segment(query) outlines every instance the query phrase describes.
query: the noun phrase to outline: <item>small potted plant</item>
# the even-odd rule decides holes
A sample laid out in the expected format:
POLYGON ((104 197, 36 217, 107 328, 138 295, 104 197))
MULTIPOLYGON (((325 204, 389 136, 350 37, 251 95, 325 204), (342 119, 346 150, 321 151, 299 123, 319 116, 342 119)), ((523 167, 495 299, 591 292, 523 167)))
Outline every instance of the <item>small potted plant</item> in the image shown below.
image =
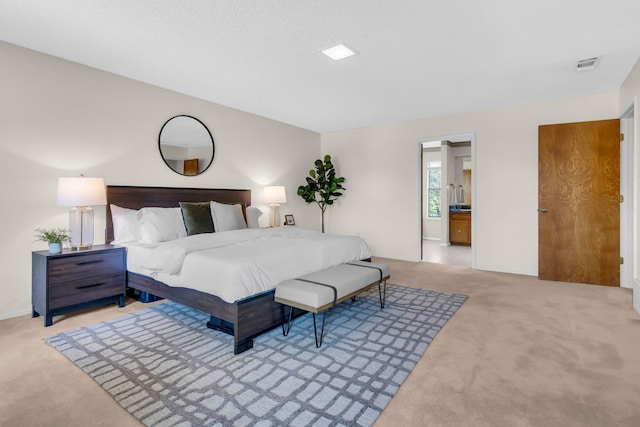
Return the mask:
POLYGON ((62 252, 62 244, 70 241, 69 230, 61 228, 57 228, 47 229, 39 228, 35 230, 36 232, 36 237, 38 241, 43 241, 49 243, 49 252, 52 254, 56 254, 62 252))

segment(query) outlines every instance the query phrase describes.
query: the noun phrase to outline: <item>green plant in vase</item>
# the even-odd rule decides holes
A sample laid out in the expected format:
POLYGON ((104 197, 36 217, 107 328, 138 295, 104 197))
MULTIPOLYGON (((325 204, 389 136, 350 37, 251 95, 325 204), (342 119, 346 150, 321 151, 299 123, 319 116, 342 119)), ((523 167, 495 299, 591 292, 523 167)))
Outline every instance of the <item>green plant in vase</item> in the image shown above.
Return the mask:
POLYGON ((68 230, 63 228, 49 228, 51 229, 37 228, 35 238, 39 241, 43 241, 49 243, 49 252, 53 254, 54 253, 60 253, 62 249, 62 244, 70 241, 70 236, 68 230))

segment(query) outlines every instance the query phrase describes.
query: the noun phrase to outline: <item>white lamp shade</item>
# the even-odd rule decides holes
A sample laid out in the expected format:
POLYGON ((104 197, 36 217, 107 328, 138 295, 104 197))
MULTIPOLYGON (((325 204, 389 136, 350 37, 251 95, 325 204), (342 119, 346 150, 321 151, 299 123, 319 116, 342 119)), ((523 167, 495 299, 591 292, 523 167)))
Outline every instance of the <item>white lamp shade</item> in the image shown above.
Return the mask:
POLYGON ((106 198, 105 187, 103 178, 92 178, 80 176, 81 177, 61 177, 58 179, 57 206, 83 206, 106 205, 106 198))
POLYGON ((266 186, 264 189, 263 200, 265 203, 274 204, 286 203, 286 194, 284 186, 266 186))

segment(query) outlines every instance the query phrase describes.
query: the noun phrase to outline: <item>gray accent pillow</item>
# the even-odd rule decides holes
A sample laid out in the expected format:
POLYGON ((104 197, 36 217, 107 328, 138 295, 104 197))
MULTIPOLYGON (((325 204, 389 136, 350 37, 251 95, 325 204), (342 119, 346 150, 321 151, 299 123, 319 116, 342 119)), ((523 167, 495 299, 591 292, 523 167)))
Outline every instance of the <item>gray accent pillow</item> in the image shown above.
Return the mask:
POLYGON ((179 202, 180 205, 185 226, 188 235, 191 235, 205 233, 211 233, 215 231, 211 212, 210 202, 179 202))

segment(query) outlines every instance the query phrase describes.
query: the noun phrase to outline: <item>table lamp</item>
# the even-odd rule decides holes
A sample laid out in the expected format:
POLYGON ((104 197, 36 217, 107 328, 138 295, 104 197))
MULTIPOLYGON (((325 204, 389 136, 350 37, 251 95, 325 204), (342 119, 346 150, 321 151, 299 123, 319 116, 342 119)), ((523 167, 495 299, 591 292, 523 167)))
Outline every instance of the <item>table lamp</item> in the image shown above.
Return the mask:
POLYGON ((78 177, 61 177, 58 179, 57 202, 57 206, 74 206, 69 212, 69 221, 70 243, 71 249, 78 250, 91 248, 94 241, 94 216, 93 209, 89 206, 96 205, 106 205, 106 196, 104 182, 103 178, 89 178, 81 175, 78 177))
POLYGON ((263 200, 265 203, 269 203, 271 207, 270 212, 270 227, 276 227, 280 226, 280 203, 286 203, 286 194, 284 186, 268 186, 264 188, 263 200))

